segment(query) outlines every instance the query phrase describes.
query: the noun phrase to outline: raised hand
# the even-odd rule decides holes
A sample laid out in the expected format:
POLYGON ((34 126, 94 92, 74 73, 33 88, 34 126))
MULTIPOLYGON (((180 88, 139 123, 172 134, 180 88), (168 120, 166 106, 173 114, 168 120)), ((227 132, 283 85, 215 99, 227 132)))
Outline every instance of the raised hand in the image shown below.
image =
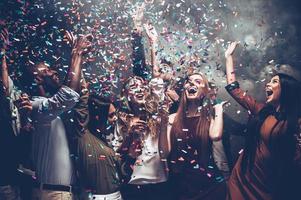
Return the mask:
POLYGON ((65 36, 69 44, 70 43, 72 46, 73 47, 74 47, 76 38, 72 32, 70 31, 66 31, 65 34, 65 36))
POLYGON ((24 92, 21 96, 19 102, 20 100, 20 104, 18 105, 18 109, 23 112, 26 113, 30 113, 32 110, 32 104, 30 100, 29 101, 29 96, 25 93, 24 92))
POLYGON ((157 32, 155 28, 152 24, 148 23, 144 24, 144 27, 146 31, 146 33, 151 43, 152 42, 157 42, 158 38, 158 36, 157 32))
POLYGON ((1 39, 3 43, 3 47, 1 47, 3 52, 5 52, 5 49, 6 51, 8 45, 10 44, 9 39, 9 33, 7 29, 6 28, 2 30, 0 34, 0 39, 1 39))
POLYGON ((87 53, 92 45, 92 44, 91 40, 92 42, 93 36, 90 34, 86 34, 88 35, 79 35, 79 37, 77 38, 75 38, 75 40, 73 48, 76 52, 80 54, 85 53, 87 53))
POLYGON ((89 49, 92 45, 91 40, 92 42, 93 36, 90 34, 85 35, 79 34, 81 35, 76 36, 71 32, 70 31, 66 31, 65 34, 66 40, 67 38, 68 43, 70 43, 73 49, 73 51, 75 51, 80 54, 88 52, 89 49))
POLYGON ((240 42, 234 41, 236 42, 233 42, 230 44, 225 52, 225 58, 227 58, 233 55, 234 52, 236 48, 239 43, 240 42))
POLYGON ((145 121, 138 119, 133 119, 130 123, 130 132, 133 133, 138 133, 140 134, 144 132, 148 129, 147 124, 145 121))
POLYGON ((137 31, 142 31, 141 25, 142 27, 142 22, 144 14, 145 4, 143 3, 139 6, 137 6, 137 7, 133 14, 132 13, 132 17, 134 24, 135 29, 139 30, 137 31))

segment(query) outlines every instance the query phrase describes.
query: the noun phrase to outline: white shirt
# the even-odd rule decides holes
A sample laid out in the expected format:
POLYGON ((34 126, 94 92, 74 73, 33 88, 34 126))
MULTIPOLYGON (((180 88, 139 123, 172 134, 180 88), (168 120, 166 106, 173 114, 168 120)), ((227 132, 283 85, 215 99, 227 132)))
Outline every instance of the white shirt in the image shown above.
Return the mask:
POLYGON ((18 100, 19 99, 21 95, 21 91, 19 90, 15 87, 13 82, 10 77, 8 77, 9 83, 9 94, 10 104, 10 108, 12 115, 12 126, 14 133, 16 136, 19 135, 21 126, 20 121, 20 116, 18 110, 18 108, 14 105, 14 101, 18 100))
POLYGON ((144 140, 142 152, 142 154, 137 158, 133 168, 133 172, 129 184, 137 184, 141 185, 146 184, 153 184, 157 183, 166 182, 167 180, 167 176, 165 168, 164 170, 164 165, 162 161, 161 160, 159 153, 158 141, 158 137, 153 137, 149 134, 148 133, 146 137, 144 140))
POLYGON ((65 128, 63 123, 59 116, 60 114, 71 109, 79 100, 79 94, 66 86, 62 86, 58 92, 53 96, 49 98, 41 97, 35 97, 32 103, 33 105, 32 119, 34 124, 33 143, 32 153, 36 172, 37 180, 41 183, 45 184, 64 185, 72 185, 74 181, 74 170, 72 161, 70 157, 70 153, 65 128))

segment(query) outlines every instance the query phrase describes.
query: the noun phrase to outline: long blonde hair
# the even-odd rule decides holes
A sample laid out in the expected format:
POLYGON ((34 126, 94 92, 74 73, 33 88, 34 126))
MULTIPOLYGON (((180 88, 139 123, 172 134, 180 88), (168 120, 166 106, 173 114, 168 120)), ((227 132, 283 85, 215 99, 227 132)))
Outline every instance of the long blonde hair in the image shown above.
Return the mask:
MULTIPOLYGON (((147 102, 148 100, 148 105, 144 105, 147 115, 148 116, 146 120, 149 128, 150 132, 149 132, 152 137, 157 137, 157 134, 160 132, 162 124, 160 119, 154 116, 162 112, 158 111, 161 109, 159 103, 159 98, 153 95, 149 94, 146 98, 147 102)), ((123 89, 121 94, 123 101, 123 111, 128 114, 123 124, 128 127, 128 131, 130 129, 129 125, 130 121, 133 116, 133 110, 129 101, 128 100, 128 91, 127 86, 132 79, 136 79, 141 81, 142 83, 147 84, 149 84, 142 78, 137 76, 134 76, 130 77, 125 81, 123 89)), ((166 115, 167 117, 167 112, 166 115)))

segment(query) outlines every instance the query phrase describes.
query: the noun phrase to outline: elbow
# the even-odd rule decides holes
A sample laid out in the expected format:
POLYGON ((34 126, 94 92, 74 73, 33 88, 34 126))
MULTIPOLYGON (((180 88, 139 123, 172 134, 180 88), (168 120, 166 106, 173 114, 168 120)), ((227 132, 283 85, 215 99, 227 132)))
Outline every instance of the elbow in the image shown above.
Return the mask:
POLYGON ((213 141, 220 141, 222 139, 222 135, 221 131, 217 131, 219 132, 214 132, 209 134, 210 139, 213 141))

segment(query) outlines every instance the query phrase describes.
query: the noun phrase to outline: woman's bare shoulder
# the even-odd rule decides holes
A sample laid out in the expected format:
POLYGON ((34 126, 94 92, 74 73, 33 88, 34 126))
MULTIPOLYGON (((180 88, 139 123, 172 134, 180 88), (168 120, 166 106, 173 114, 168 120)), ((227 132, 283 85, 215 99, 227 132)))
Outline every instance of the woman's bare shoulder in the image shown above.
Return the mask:
POLYGON ((172 125, 175 119, 176 115, 176 113, 172 113, 174 114, 169 115, 169 124, 171 124, 172 125))

